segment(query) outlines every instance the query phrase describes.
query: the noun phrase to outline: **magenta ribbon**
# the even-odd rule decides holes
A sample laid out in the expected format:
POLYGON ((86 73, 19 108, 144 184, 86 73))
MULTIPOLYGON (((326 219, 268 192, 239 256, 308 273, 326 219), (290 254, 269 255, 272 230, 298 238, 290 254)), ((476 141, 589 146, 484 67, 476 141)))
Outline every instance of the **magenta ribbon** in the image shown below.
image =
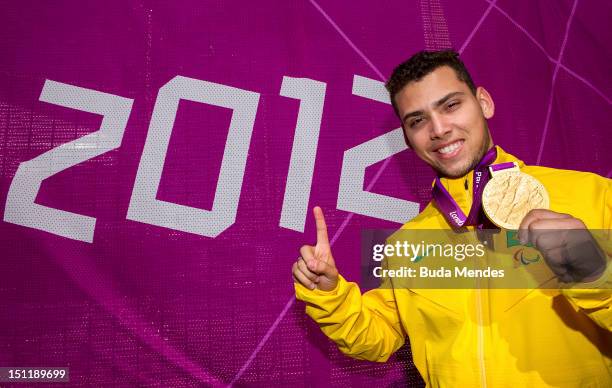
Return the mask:
MULTIPOLYGON (((489 180, 490 176, 487 170, 490 165, 494 162, 497 156, 497 151, 495 146, 486 153, 474 169, 473 178, 473 202, 468 215, 465 215, 457 203, 443 185, 439 176, 436 178, 432 193, 434 201, 437 206, 442 213, 449 224, 456 228, 461 228, 468 225, 478 226, 479 230, 486 226, 487 227, 496 228, 484 215, 482 211, 482 192, 486 184, 489 180)), ((500 169, 508 168, 507 163, 502 163, 493 167, 500 166, 500 169)))
POLYGON ((494 171, 498 171, 510 168, 512 168, 515 166, 514 162, 504 162, 506 163, 501 163, 493 165, 490 166, 491 170, 494 171))

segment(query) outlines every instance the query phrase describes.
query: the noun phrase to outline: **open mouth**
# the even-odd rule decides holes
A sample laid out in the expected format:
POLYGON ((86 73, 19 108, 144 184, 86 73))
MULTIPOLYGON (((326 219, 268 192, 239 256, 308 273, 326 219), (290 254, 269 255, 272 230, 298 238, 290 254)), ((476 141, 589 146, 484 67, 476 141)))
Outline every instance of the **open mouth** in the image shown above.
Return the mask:
POLYGON ((434 150, 438 155, 439 158, 444 159, 448 159, 453 157, 457 155, 461 150, 464 143, 464 139, 461 139, 434 150))

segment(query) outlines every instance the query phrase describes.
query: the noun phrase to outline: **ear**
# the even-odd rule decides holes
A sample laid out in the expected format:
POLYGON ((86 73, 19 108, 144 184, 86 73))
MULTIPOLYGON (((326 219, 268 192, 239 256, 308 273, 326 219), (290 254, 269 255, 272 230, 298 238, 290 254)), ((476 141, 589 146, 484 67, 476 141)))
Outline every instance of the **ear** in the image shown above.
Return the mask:
POLYGON ((491 96, 486 89, 482 87, 478 87, 476 91, 476 98, 480 105, 484 116, 487 120, 493 117, 495 111, 495 107, 494 102, 491 96))

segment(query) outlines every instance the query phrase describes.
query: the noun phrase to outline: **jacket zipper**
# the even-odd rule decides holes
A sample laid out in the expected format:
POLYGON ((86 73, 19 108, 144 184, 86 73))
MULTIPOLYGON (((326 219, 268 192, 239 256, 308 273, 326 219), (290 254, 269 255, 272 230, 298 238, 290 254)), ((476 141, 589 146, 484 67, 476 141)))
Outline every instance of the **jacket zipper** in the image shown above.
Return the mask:
MULTIPOLYGON (((484 327, 483 322, 482 299, 481 297, 482 291, 479 278, 476 278, 476 300, 477 330, 477 342, 478 350, 477 348, 480 380, 480 386, 483 388, 487 388, 486 370, 484 353, 484 327)), ((470 192, 468 179, 467 176, 464 182, 464 187, 472 204, 473 202, 472 192, 470 192)))
POLYGON ((482 302, 481 295, 482 291, 479 284, 477 284, 477 299, 476 301, 477 313, 478 337, 477 335, 478 343, 478 359, 479 363, 480 383, 480 387, 487 388, 486 371, 485 361, 484 354, 484 328, 483 321, 482 302))

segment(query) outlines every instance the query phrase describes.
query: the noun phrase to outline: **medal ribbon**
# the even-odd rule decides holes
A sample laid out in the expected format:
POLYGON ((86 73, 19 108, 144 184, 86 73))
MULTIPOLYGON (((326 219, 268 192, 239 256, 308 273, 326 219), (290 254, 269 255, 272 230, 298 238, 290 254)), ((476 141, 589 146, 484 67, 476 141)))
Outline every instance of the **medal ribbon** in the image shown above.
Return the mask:
MULTIPOLYGON (((484 187, 490 178, 487 168, 494 162, 497 156, 497 151, 495 146, 486 153, 474 169, 473 178, 473 202, 468 215, 466 216, 447 190, 443 185, 439 177, 436 178, 432 193, 433 199, 450 225, 457 228, 469 225, 477 225, 480 229, 487 220, 483 220, 481 209, 482 205, 482 194, 484 187)), ((491 167, 496 170, 498 165, 500 169, 508 168, 505 162, 491 167)))

